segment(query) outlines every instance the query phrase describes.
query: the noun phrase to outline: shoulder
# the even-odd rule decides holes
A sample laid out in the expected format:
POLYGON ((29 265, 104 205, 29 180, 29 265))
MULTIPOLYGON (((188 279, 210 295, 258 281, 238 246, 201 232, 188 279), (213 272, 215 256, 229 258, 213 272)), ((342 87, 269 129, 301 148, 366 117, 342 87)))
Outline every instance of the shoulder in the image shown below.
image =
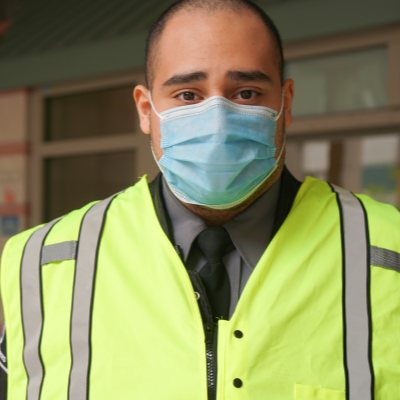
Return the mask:
POLYGON ((329 201, 334 200, 336 203, 337 193, 342 191, 355 196, 359 199, 360 203, 365 211, 368 221, 369 229, 373 231, 385 229, 392 229, 400 232, 400 213, 398 209, 392 205, 379 202, 364 194, 354 194, 346 190, 331 184, 325 181, 310 177, 307 177, 299 190, 301 195, 303 191, 309 197, 313 196, 320 201, 324 198, 329 201))
MULTIPOLYGON (((96 201, 90 203, 79 209, 75 210, 56 220, 48 223, 50 224, 54 223, 44 241, 43 245, 46 246, 68 241, 77 241, 79 237, 79 233, 82 221, 85 216, 90 209, 102 201, 96 201)), ((121 214, 121 210, 133 208, 141 209, 141 204, 145 203, 147 207, 152 203, 146 175, 139 180, 139 182, 123 191, 114 195, 107 199, 103 200, 103 202, 109 201, 112 215, 121 214)), ((2 257, 2 265, 12 258, 21 258, 26 244, 32 235, 39 229, 47 225, 45 223, 18 234, 10 239, 5 246, 2 257)))
POLYGON ((367 213, 372 217, 383 219, 390 219, 394 218, 400 220, 400 215, 399 210, 395 207, 389 204, 384 203, 377 201, 366 195, 362 194, 356 194, 356 196, 362 203, 365 208, 367 213))
MULTIPOLYGON (((366 195, 360 194, 356 194, 365 213, 370 242, 372 246, 376 246, 389 249, 400 253, 400 213, 398 209, 391 205, 379 202, 366 195)), ((348 191, 335 186, 323 181, 311 177, 307 177, 301 187, 296 199, 297 203, 301 199, 307 199, 310 205, 309 209, 313 210, 317 209, 317 205, 324 208, 325 212, 337 213, 338 192, 344 191, 351 195, 348 191)))
POLYGON ((47 245, 67 241, 77 240, 79 234, 79 230, 82 219, 85 214, 96 202, 93 202, 60 218, 47 224, 42 224, 22 232, 10 238, 6 244, 2 254, 1 267, 2 273, 8 265, 13 265, 20 264, 26 244, 35 232, 48 225, 52 225, 51 234, 45 236, 43 245, 47 245))
POLYGON ((400 253, 400 213, 398 209, 391 205, 379 202, 365 195, 357 195, 363 206, 366 214, 371 245, 389 249, 400 253))

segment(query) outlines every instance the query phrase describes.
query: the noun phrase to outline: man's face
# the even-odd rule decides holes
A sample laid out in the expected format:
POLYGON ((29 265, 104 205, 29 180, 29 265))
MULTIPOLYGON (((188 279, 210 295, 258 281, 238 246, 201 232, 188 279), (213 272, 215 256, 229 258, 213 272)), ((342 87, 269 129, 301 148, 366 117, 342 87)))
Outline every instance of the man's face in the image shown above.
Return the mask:
MULTIPOLYGON (((198 103, 212 96, 222 96, 238 104, 266 106, 279 112, 282 100, 282 86, 275 48, 263 22, 255 15, 246 11, 239 13, 228 11, 206 14, 201 12, 191 13, 183 11, 174 16, 167 24, 161 38, 157 49, 152 96, 154 106, 158 113, 176 107, 198 103)), ((148 96, 148 90, 142 86, 137 86, 134 95, 139 113, 141 129, 145 133, 150 133, 156 158, 160 159, 162 155, 160 144, 161 135, 159 118, 151 109, 148 96)), ((278 122, 276 138, 277 155, 282 145, 284 125, 289 126, 292 120, 291 113, 291 105, 293 94, 293 80, 287 80, 284 84, 284 112, 278 122)))

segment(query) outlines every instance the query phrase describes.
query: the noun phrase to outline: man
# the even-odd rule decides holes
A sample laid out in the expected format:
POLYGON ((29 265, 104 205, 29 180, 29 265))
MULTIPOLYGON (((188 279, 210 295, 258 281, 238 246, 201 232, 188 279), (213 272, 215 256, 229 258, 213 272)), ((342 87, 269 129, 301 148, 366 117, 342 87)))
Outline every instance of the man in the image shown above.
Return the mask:
POLYGON ((285 128, 291 124, 292 80, 283 81, 282 43, 273 22, 256 6, 248 0, 181 0, 161 16, 149 34, 146 65, 148 87, 137 86, 134 93, 143 132, 151 136, 152 149, 162 172, 149 186, 145 178, 124 192, 71 213, 61 219, 20 234, 7 243, 2 260, 2 291, 7 327, 8 386, 11 399, 221 399, 391 400, 400 398, 400 298, 400 235, 398 210, 363 196, 356 197, 343 189, 309 177, 300 185, 284 167, 285 128))

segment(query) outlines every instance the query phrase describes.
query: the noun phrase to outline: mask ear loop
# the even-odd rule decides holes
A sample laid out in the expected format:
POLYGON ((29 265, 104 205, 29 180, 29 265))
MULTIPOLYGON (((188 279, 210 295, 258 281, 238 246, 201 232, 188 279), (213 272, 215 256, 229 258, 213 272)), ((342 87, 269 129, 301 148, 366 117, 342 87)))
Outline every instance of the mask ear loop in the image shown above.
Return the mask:
POLYGON ((278 114, 275 118, 275 121, 278 121, 283 112, 284 106, 284 90, 282 87, 282 99, 281 106, 280 110, 278 114))
POLYGON ((161 121, 162 117, 156 110, 154 106, 152 100, 151 93, 149 90, 149 98, 151 106, 151 107, 155 113, 159 118, 161 121))
MULTIPOLYGON (((284 129, 284 133, 283 142, 281 148, 281 149, 276 160, 276 162, 274 170, 278 167, 279 162, 282 156, 283 152, 285 148, 286 142, 286 133, 284 129)), ((284 91, 282 87, 282 99, 281 108, 275 120, 278 121, 280 117, 282 114, 284 106, 284 91)))
MULTIPOLYGON (((150 139, 150 145, 152 154, 155 161, 158 167, 163 174, 163 171, 159 162, 156 157, 153 146, 151 138, 150 139)), ((151 106, 153 110, 160 119, 161 121, 162 117, 156 110, 154 106, 152 100, 151 93, 149 90, 149 98, 151 106)))
POLYGON ((158 160, 157 159, 155 154, 154 149, 151 138, 150 140, 150 145, 152 154, 155 161, 161 172, 163 172, 162 168, 161 167, 158 160))

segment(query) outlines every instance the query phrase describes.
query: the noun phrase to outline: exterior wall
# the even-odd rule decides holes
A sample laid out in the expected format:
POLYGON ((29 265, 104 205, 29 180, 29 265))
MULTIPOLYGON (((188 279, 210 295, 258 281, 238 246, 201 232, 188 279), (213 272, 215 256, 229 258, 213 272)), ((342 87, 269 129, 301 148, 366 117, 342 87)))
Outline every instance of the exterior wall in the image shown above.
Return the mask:
POLYGON ((26 218, 28 209, 27 192, 27 179, 26 175, 27 169, 28 145, 27 128, 27 113, 28 109, 27 98, 28 94, 26 90, 18 90, 0 93, 0 249, 2 248, 9 237, 16 233, 20 232, 26 228, 26 218))
MULTIPOLYGON (((20 57, 10 56, 3 56, 0 60, 0 89, 13 88, 22 86, 29 87, 110 74, 125 72, 144 67, 144 46, 146 35, 146 29, 135 33, 125 34, 78 44, 73 43, 65 48, 58 47, 39 52, 29 50, 28 54, 20 57)), ((281 33, 285 43, 363 29, 390 25, 400 22, 400 2, 396 0, 313 0, 261 1, 257 2, 271 15, 281 33)), ((15 32, 22 41, 28 41, 31 34, 28 18, 23 32, 15 32)), ((47 39, 53 32, 44 23, 40 30, 49 30, 41 33, 47 39)), ((160 3, 167 7, 170 2, 163 0, 159 0, 158 4, 153 5, 158 14, 160 3)), ((105 25, 104 14, 101 15, 102 20, 93 20, 92 25, 100 24, 105 25)), ((149 15, 145 17, 148 21, 156 19, 157 15, 149 15)), ((13 34, 12 27, 8 33, 13 34)), ((36 7, 33 0, 31 6, 36 7)), ((57 14, 57 6, 53 12, 57 14)))
MULTIPOLYGON (((0 92, 0 253, 9 237, 17 233, 26 229, 26 221, 28 208, 27 189, 27 168, 28 146, 27 123, 27 113, 28 109, 27 98, 28 94, 25 89, 5 92, 0 92)), ((1 304, 0 305, 0 327, 2 324, 3 318, 1 304)))
POLYGON ((395 24, 400 22, 400 2, 396 0, 295 0, 289 1, 276 1, 271 4, 259 2, 275 22, 282 35, 284 42, 289 42, 319 37, 329 35, 395 24))

